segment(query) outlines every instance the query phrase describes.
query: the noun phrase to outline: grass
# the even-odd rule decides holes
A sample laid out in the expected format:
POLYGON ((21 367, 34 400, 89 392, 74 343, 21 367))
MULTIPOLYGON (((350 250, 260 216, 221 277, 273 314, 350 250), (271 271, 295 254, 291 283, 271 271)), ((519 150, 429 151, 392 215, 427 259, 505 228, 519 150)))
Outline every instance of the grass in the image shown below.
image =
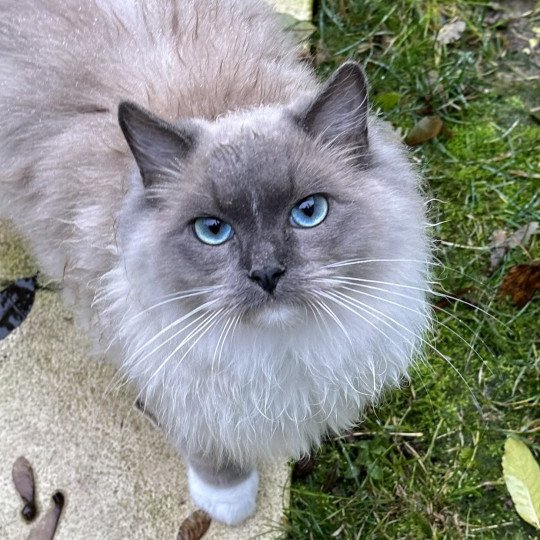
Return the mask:
POLYGON ((489 274, 489 239, 495 228, 512 232, 533 220, 540 221, 540 128, 529 113, 531 107, 540 107, 540 70, 538 54, 523 52, 540 23, 540 3, 508 2, 501 4, 526 15, 519 18, 487 1, 381 0, 320 0, 314 20, 318 30, 312 37, 312 53, 322 77, 347 57, 364 63, 371 85, 372 102, 385 118, 404 131, 425 115, 440 115, 446 128, 439 137, 411 151, 424 173, 428 197, 433 200, 431 215, 438 259, 445 265, 436 271, 437 290, 451 292, 493 314, 496 318, 458 302, 440 303, 431 343, 452 361, 455 369, 430 350, 426 350, 428 362, 417 364, 407 385, 384 396, 383 400, 350 434, 330 440, 294 478, 287 533, 289 539, 421 539, 486 538, 533 539, 538 533, 518 517, 502 479, 501 459, 506 436, 517 436, 527 443, 540 462, 540 380, 539 333, 540 307, 537 298, 520 309, 497 293, 503 279, 513 265, 540 259, 538 234, 527 247, 514 248, 495 272, 489 274), (456 17, 466 23, 465 31, 457 42, 442 46, 434 40, 441 26, 456 17))

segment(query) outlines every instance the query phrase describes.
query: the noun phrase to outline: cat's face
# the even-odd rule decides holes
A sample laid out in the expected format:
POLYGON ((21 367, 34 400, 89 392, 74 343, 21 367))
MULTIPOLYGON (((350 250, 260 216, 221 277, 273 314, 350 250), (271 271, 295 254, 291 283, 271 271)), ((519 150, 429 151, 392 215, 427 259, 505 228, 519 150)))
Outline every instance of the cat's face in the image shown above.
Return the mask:
MULTIPOLYGON (((121 105, 120 122, 138 164, 143 183, 131 243, 141 262, 141 273, 151 272, 150 281, 158 284, 153 302, 158 302, 163 295, 195 291, 183 301, 191 310, 208 301, 212 308, 228 310, 258 324, 293 324, 326 303, 321 293, 333 286, 326 279, 336 275, 336 262, 387 258, 396 241, 389 228, 400 221, 395 180, 378 177, 367 131, 366 87, 363 72, 352 63, 343 67, 311 103, 289 108, 268 108, 227 116, 214 122, 189 121, 173 127, 129 104, 121 105), (209 289, 200 295, 194 290, 209 289)), ((357 275, 358 267, 338 267, 341 275, 357 275)), ((376 266, 363 265, 362 276, 373 276, 376 266)))

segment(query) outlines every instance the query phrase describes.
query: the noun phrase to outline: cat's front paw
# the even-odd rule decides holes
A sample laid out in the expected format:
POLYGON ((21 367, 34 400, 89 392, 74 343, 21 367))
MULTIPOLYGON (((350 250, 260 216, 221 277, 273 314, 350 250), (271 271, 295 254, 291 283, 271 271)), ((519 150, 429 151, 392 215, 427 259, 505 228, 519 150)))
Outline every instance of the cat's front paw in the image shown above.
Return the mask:
POLYGON ((255 512, 256 498, 259 480, 257 471, 253 470, 250 475, 239 483, 228 486, 220 486, 207 483, 189 466, 188 473, 188 478, 190 493, 193 500, 198 507, 204 510, 215 520, 229 525, 236 525, 242 522, 255 512))

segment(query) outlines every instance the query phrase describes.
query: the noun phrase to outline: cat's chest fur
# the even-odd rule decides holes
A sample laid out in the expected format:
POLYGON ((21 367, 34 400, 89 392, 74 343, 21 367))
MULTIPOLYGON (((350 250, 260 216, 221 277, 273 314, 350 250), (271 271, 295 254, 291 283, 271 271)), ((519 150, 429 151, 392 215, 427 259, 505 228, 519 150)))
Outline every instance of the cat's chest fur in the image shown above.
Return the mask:
POLYGON ((186 454, 205 453, 242 463, 304 454, 327 433, 334 433, 352 425, 358 420, 358 411, 378 398, 385 386, 398 384, 416 344, 415 333, 422 327, 424 314, 416 311, 416 318, 396 310, 387 312, 396 325, 409 325, 413 337, 404 334, 398 327, 380 329, 370 321, 346 310, 333 308, 336 319, 324 316, 324 311, 285 307, 257 317, 256 321, 246 323, 224 313, 199 311, 190 319, 190 310, 183 310, 166 305, 148 311, 148 304, 128 301, 133 293, 125 276, 125 267, 119 265, 104 279, 102 315, 101 339, 112 340, 111 357, 130 380, 134 381, 149 409, 157 412, 163 427, 186 454), (381 338, 381 333, 389 337, 390 343, 381 338))

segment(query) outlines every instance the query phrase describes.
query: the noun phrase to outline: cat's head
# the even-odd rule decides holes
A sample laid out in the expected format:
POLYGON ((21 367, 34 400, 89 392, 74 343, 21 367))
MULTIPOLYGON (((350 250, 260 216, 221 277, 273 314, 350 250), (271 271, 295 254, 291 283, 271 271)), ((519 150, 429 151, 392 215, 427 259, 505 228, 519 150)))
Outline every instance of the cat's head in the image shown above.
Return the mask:
POLYGON ((123 218, 127 264, 131 277, 147 288, 145 304, 156 304, 181 295, 184 308, 220 310, 258 325, 279 323, 293 325, 310 313, 333 313, 338 307, 339 297, 326 297, 347 284, 331 280, 362 277, 401 280, 412 263, 392 263, 388 260, 424 259, 423 212, 414 174, 398 143, 379 124, 368 121, 367 85, 363 71, 356 63, 345 63, 316 94, 285 106, 273 106, 228 114, 213 121, 186 119, 172 124, 129 102, 119 106, 119 123, 136 162, 130 202, 123 218))

